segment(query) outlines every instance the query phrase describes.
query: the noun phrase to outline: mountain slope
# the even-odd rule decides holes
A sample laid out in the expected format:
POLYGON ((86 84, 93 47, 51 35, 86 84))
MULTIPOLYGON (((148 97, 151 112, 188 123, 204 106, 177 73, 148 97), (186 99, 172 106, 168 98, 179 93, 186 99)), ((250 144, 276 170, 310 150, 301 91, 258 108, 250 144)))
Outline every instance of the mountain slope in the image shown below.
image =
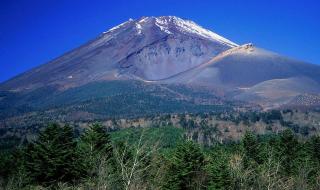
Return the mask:
POLYGON ((46 64, 40 66, 0 84, 0 120, 6 121, 11 120, 18 121, 16 117, 34 121, 47 119, 51 116, 58 119, 69 117, 78 120, 83 116, 88 119, 99 119, 108 117, 141 115, 156 113, 209 111, 248 107, 256 109, 256 105, 261 106, 266 109, 305 104, 311 108, 314 104, 318 105, 318 97, 320 93, 320 67, 315 65, 291 59, 281 55, 247 44, 240 46, 221 36, 203 28, 191 21, 171 16, 145 17, 135 20, 130 20, 103 33, 95 39, 77 48, 46 64))
POLYGON ((234 99, 245 101, 254 102, 267 107, 276 107, 280 105, 285 104, 291 100, 296 96, 303 94, 320 94, 320 67, 316 65, 306 63, 288 58, 269 51, 254 47, 252 44, 246 44, 225 51, 212 58, 211 60, 186 71, 170 77, 161 81, 154 81, 152 82, 171 83, 176 83, 208 87, 215 89, 234 99))
POLYGON ((117 80, 113 81, 107 81, 93 82, 85 85, 64 90, 64 91, 49 87, 45 87, 30 91, 10 92, 0 92, 0 127, 15 127, 36 126, 50 122, 94 121, 95 120, 102 120, 116 118, 124 118, 139 117, 169 113, 181 113, 218 112, 231 110, 237 105, 233 102, 230 102, 218 97, 212 92, 201 89, 195 89, 177 85, 153 85, 137 81, 125 80, 117 80))
POLYGON ((302 76, 311 78, 320 83, 320 67, 316 65, 306 63, 290 59, 280 55, 255 47, 251 44, 246 44, 241 46, 232 48, 213 57, 210 61, 206 62, 186 71, 170 77, 162 82, 169 82, 173 83, 177 82, 196 83, 201 83, 209 85, 222 85, 230 87, 246 88, 267 80, 295 77, 302 77, 302 76))
POLYGON ((0 85, 0 90, 14 90, 35 89, 40 87, 52 85, 62 89, 78 86, 92 82, 102 80, 126 79, 136 77, 140 77, 149 80, 156 80, 168 77, 200 64, 208 60, 213 56, 237 45, 222 37, 199 26, 191 21, 183 20, 177 17, 168 16, 164 17, 146 17, 136 20, 130 20, 104 33, 97 38, 78 48, 48 63, 20 75, 0 85))

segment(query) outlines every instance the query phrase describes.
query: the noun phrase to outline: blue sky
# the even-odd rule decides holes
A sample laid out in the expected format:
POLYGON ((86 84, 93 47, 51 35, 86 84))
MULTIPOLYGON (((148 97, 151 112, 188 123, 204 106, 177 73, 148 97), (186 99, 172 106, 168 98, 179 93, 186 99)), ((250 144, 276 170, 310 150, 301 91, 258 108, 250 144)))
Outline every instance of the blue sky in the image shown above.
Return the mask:
POLYGON ((142 16, 150 16, 173 15, 189 19, 239 44, 251 42, 260 47, 280 53, 284 55, 316 64, 320 64, 320 14, 320 3, 316 0, 270 0, 266 1, 250 0, 245 1, 235 0, 222 0, 218 1, 212 0, 161 0, 157 1, 143 0, 71 0, 0 0, 0 81, 6 80, 18 74, 45 63, 76 47, 94 38, 102 32, 131 18, 138 18, 142 16))

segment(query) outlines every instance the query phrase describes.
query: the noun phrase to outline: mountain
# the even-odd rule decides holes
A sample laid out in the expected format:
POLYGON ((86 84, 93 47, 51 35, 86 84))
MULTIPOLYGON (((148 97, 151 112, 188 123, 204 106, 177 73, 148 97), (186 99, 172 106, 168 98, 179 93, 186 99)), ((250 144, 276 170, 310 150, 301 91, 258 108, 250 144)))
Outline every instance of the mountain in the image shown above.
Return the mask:
POLYGON ((0 86, 0 90, 17 90, 34 89, 45 86, 52 85, 56 85, 64 89, 82 85, 91 82, 102 80, 129 79, 141 78, 145 80, 157 80, 169 77, 174 75, 210 60, 213 56, 238 45, 210 31, 203 28, 191 21, 183 20, 177 17, 167 16, 165 17, 146 17, 136 20, 130 20, 103 33, 99 37, 76 49, 50 62, 16 77, 6 82, 0 86))
POLYGON ((172 16, 162 16, 160 17, 145 17, 135 20, 131 19, 103 33, 95 39, 57 58, 50 62, 28 71, 0 84, 0 117, 7 126, 8 121, 27 120, 37 120, 52 117, 57 119, 61 118, 90 119, 127 116, 169 112, 206 111, 231 109, 237 107, 253 107, 260 106, 265 109, 284 107, 292 105, 297 106, 313 106, 312 101, 299 101, 303 97, 309 97, 313 100, 318 100, 320 92, 320 66, 296 60, 256 47, 252 43, 239 45, 215 33, 203 28, 191 21, 172 16))
POLYGON ((182 83, 190 85, 203 86, 211 87, 223 91, 225 95, 238 100, 253 102, 261 105, 266 108, 275 108, 290 102, 294 97, 305 93, 318 95, 320 92, 320 66, 291 59, 253 46, 253 44, 246 44, 244 45, 235 47, 225 51, 212 58, 211 60, 193 68, 164 80, 164 82, 173 83, 182 83))

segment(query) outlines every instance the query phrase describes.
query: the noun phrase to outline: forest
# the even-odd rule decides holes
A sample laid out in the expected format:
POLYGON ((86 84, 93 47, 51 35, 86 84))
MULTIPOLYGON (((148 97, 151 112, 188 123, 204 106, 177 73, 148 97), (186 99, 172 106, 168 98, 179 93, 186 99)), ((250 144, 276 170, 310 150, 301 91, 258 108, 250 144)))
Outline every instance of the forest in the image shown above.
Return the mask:
POLYGON ((216 143, 210 147, 201 145, 184 135, 181 129, 171 126, 148 128, 131 128, 113 132, 107 132, 101 124, 95 122, 81 134, 77 134, 72 126, 65 125, 51 124, 41 131, 37 139, 11 149, 2 149, 0 159, 1 189, 123 189, 129 190, 142 189, 320 189, 320 136, 313 136, 305 140, 299 139, 292 130, 288 129, 274 135, 257 135, 247 130, 241 140, 227 143, 216 143))

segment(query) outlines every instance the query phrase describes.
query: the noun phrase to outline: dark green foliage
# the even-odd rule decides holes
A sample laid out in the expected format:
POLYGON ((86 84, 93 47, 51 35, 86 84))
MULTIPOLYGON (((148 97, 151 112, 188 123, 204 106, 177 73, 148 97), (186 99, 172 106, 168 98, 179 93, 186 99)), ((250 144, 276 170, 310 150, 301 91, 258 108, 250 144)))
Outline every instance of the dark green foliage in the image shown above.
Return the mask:
POLYGON ((312 158, 318 162, 319 165, 320 163, 320 136, 316 136, 312 137, 310 141, 311 141, 311 150, 312 158))
POLYGON ((112 147, 111 143, 110 136, 103 128, 101 124, 96 123, 92 125, 81 135, 80 139, 82 143, 89 152, 92 152, 92 154, 96 154, 107 155, 107 157, 111 157, 112 151, 112 147))
POLYGON ((246 131, 246 132, 242 141, 244 149, 245 157, 246 162, 254 161, 258 163, 261 163, 260 155, 259 144, 257 138, 252 132, 246 131))
POLYGON ((1 175, 0 179, 1 181, 1 177, 5 179, 11 175, 12 169, 14 163, 13 162, 13 155, 8 152, 1 152, 0 155, 0 177, 1 175))
POLYGON ((170 158, 170 165, 168 173, 168 179, 167 184, 163 187, 166 189, 201 189, 202 185, 201 182, 201 178, 203 178, 203 174, 205 163, 205 159, 203 153, 198 145, 191 141, 186 141, 177 145, 177 146, 173 153, 172 158, 170 158))
POLYGON ((297 140, 296 137, 291 130, 287 129, 281 134, 280 138, 280 142, 281 154, 283 157, 283 165, 284 171, 288 174, 292 174, 295 168, 294 161, 296 157, 298 148, 298 144, 299 145, 297 140))
POLYGON ((231 189, 232 185, 232 177, 229 166, 229 155, 223 150, 215 150, 214 148, 214 152, 210 155, 210 161, 208 167, 208 178, 209 182, 208 185, 208 189, 217 190, 224 190, 231 189))
MULTIPOLYGON (((285 130, 278 135, 274 134, 270 135, 257 136, 251 132, 246 132, 240 142, 231 142, 223 144, 216 143, 212 146, 202 146, 190 140, 181 140, 185 129, 170 126, 153 128, 130 128, 118 131, 107 133, 100 124, 93 124, 81 134, 79 138, 74 138, 75 134, 71 127, 52 124, 40 133, 37 139, 33 142, 11 151, 4 149, 0 155, 0 189, 35 189, 35 186, 50 186, 47 188, 58 188, 58 184, 74 185, 74 189, 180 189, 281 189, 285 186, 289 189, 319 189, 320 163, 320 137, 316 136, 304 141, 300 139, 290 130, 285 130), (5 186, 13 182, 18 184, 11 188, 5 186), (132 170, 133 177, 128 177, 132 170)), ((215 128, 200 121, 198 128, 208 129, 202 135, 211 133, 215 128)), ((199 139, 202 131, 199 130, 189 136, 195 139, 199 139)), ((253 122, 252 118, 247 120, 253 122)))
POLYGON ((78 152, 80 156, 81 165, 89 176, 93 177, 93 176, 97 175, 97 168, 99 164, 101 158, 106 159, 108 162, 113 155, 113 150, 111 142, 110 135, 103 129, 102 125, 96 123, 92 125, 81 135, 80 140, 78 147, 78 152))
MULTIPOLYGON (((181 113, 188 112, 193 113, 215 111, 217 112, 229 110, 234 106, 228 102, 221 104, 221 100, 215 96, 207 92, 202 92, 182 86, 176 88, 168 86, 163 87, 160 85, 150 85, 136 81, 123 81, 114 81, 94 82, 78 87, 68 89, 63 92, 53 87, 48 87, 22 93, 8 92, 0 92, 0 99, 3 98, 0 102, 0 119, 4 120, 10 117, 20 115, 29 112, 38 112, 31 117, 25 117, 25 125, 30 126, 33 124, 46 123, 59 120, 61 123, 62 116, 75 112, 87 112, 92 113, 88 116, 91 119, 100 119, 102 115, 105 118, 134 117, 152 114, 167 113, 181 113), (218 103, 214 104, 200 104, 194 101, 193 97, 198 97, 202 99, 207 99, 218 103), (177 91, 191 100, 181 100, 173 91, 177 91)), ((82 120, 82 117, 75 120, 82 120)))
POLYGON ((25 163, 26 171, 33 181, 42 184, 48 185, 59 181, 72 182, 76 180, 81 176, 81 172, 77 164, 76 143, 73 138, 73 131, 71 127, 67 126, 61 127, 56 124, 50 124, 44 131, 39 134, 38 140, 33 143, 28 145, 24 153, 25 155, 25 163))
POLYGON ((144 137, 143 142, 147 141, 152 144, 158 144, 159 147, 164 151, 168 149, 172 149, 176 147, 178 141, 182 139, 183 133, 185 132, 183 129, 171 126, 164 126, 166 127, 150 128, 134 128, 122 129, 122 130, 111 133, 111 137, 113 141, 114 142, 118 143, 126 141, 130 144, 134 143, 134 142, 138 141, 142 133, 143 133, 144 137))
POLYGON ((309 158, 309 164, 311 169, 308 177, 309 179, 310 182, 311 180, 314 184, 317 181, 320 175, 320 137, 318 136, 314 136, 311 138, 305 143, 303 151, 304 151, 305 155, 305 157, 309 158))
POLYGON ((271 123, 276 120, 280 121, 284 120, 283 119, 281 112, 278 110, 272 110, 269 112, 265 112, 262 114, 261 115, 262 120, 266 123, 269 124, 267 123, 271 123))
POLYGON ((294 123, 290 121, 284 121, 282 120, 280 121, 281 125, 282 125, 286 127, 287 127, 292 130, 296 133, 299 133, 304 136, 308 136, 310 132, 310 128, 307 126, 299 126, 299 125, 294 123))
POLYGON ((0 138, 0 150, 7 151, 9 151, 14 148, 21 143, 21 139, 15 136, 8 136, 10 137, 6 137, 0 138))

